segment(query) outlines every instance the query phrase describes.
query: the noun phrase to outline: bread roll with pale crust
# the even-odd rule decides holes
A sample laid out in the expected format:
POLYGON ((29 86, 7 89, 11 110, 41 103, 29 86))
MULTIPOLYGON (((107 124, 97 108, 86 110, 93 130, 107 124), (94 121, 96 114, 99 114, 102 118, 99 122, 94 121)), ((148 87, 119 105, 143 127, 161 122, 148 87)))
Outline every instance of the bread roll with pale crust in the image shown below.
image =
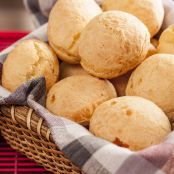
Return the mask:
POLYGON ((174 111, 174 104, 173 100, 174 96, 174 55, 166 54, 155 54, 147 59, 140 65, 139 65, 131 75, 126 90, 126 95, 133 96, 140 96, 150 100, 157 104, 158 106, 162 108, 164 112, 168 115, 171 120, 170 113, 174 111))
POLYGON ((108 11, 110 12, 105 12, 92 19, 88 24, 82 33, 80 38, 79 45, 79 54, 81 58, 80 62, 82 66, 86 71, 95 76, 102 78, 106 78, 110 79, 121 75, 136 67, 140 63, 144 60, 147 54, 149 48, 150 40, 150 36, 147 28, 139 19, 132 15, 124 12, 118 11, 108 11))
POLYGON ((108 100, 117 96, 116 92, 113 86, 109 81, 96 78, 91 76, 83 75, 80 75, 76 76, 71 76, 64 79, 60 81, 51 88, 47 96, 46 106, 48 110, 55 114, 59 116, 62 116, 75 121, 78 122, 82 122, 89 121, 90 117, 91 117, 93 112, 97 106, 103 102, 108 100))
POLYGON ((162 25, 164 17, 164 10, 163 5, 161 0, 103 0, 102 7, 104 11, 113 10, 119 10, 124 11, 130 13, 134 15, 138 18, 146 25, 149 30, 150 33, 152 38, 158 32, 162 25))
POLYGON ((171 130, 171 126, 167 117, 161 109, 151 101, 138 97, 124 96, 126 97, 121 97, 107 101, 97 107, 91 118, 90 123, 90 131, 95 135, 102 138, 114 143, 119 146, 127 148, 131 150, 140 150, 145 148, 159 143, 169 134, 171 130))
POLYGON ((58 60, 55 53, 53 51, 47 44, 43 42, 38 40, 30 39, 31 40, 26 40, 21 42, 10 52, 5 61, 3 65, 2 79, 2 83, 3 87, 4 87, 12 92, 14 92, 16 89, 18 87, 23 83, 27 81, 37 77, 44 76, 46 80, 46 86, 47 90, 57 81, 59 73, 59 67, 58 60))
POLYGON ((48 29, 48 39, 50 44, 57 54, 61 60, 62 60, 68 63, 75 64, 79 63, 80 59, 78 55, 78 42, 82 31, 90 20, 95 16, 101 13, 102 11, 95 1, 93 0, 58 0, 52 9, 50 15, 49 14, 48 29))

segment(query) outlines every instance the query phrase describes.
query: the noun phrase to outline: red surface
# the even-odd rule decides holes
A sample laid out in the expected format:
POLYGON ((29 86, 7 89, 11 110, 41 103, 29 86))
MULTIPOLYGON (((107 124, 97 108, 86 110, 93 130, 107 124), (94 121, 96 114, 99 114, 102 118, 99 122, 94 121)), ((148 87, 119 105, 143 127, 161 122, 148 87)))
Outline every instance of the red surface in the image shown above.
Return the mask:
POLYGON ((28 33, 26 32, 19 32, 21 33, 17 32, 1 32, 0 30, 0 50, 1 50, 7 47, 11 44, 18 40, 22 37, 26 35, 28 33))
MULTIPOLYGON (((13 150, 10 146, 6 144, 5 140, 0 136, 0 174, 49 174, 49 172, 46 172, 42 167, 37 165, 36 163, 27 158, 23 155, 13 150)), ((0 32, 0 51, 7 47, 19 39, 27 34, 27 32, 0 32)))

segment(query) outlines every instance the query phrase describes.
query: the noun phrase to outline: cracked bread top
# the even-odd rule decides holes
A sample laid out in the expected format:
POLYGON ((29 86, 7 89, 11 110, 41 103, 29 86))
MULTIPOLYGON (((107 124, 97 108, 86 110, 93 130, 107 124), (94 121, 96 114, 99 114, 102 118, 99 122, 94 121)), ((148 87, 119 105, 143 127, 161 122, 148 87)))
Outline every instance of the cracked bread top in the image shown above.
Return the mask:
POLYGON ((59 57, 64 61, 74 64, 79 63, 80 60, 78 54, 78 42, 81 32, 90 20, 95 16, 102 12, 102 11, 99 6, 98 6, 94 0, 59 0, 55 5, 52 10, 49 17, 48 28, 48 37, 50 44, 53 48, 59 57))
POLYGON ((82 33, 79 42, 79 54, 81 58, 80 62, 83 68, 88 72, 93 75, 101 78, 105 78, 109 79, 117 77, 125 73, 134 68, 144 60, 150 45, 150 35, 147 28, 139 19, 132 15, 121 11, 109 11, 101 14, 92 19, 85 28, 82 33))
POLYGON ((38 77, 43 76, 46 78, 46 86, 47 90, 57 81, 59 72, 59 67, 58 60, 55 53, 53 51, 47 44, 41 41, 33 39, 29 39, 31 40, 26 40, 19 43, 12 51, 7 57, 3 65, 2 80, 2 85, 7 89, 13 92, 18 87, 23 83, 30 79, 38 77))

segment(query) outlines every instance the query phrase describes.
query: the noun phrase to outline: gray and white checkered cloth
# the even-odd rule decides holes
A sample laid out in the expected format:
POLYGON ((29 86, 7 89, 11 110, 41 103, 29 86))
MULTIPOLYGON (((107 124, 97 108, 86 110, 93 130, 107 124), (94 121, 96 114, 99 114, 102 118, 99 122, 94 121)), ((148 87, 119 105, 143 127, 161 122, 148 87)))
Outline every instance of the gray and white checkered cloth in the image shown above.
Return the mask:
MULTIPOLYGON (((46 95, 45 90, 45 79, 42 77, 29 81, 21 86, 12 94, 8 95, 5 89, 0 88, 0 94, 6 94, 3 98, 0 99, 0 105, 28 105, 36 111, 39 115, 45 119, 51 131, 51 133, 55 142, 68 158, 74 162, 78 166, 87 174, 163 174, 165 173, 170 174, 174 174, 174 132, 171 133, 161 144, 150 147, 141 151, 135 152, 129 150, 118 146, 104 140, 96 137, 91 134, 88 130, 76 123, 59 116, 55 116, 48 111, 44 108, 46 95)), ((47 28, 47 24, 45 24, 24 38, 22 39, 36 38, 47 42, 46 32, 47 28)), ((1 72, 3 63, 8 53, 14 48, 15 44, 0 53, 0 72, 1 72)), ((170 13, 168 8, 168 14, 173 14, 171 7, 174 8, 174 2, 170 1, 170 13)), ((174 15, 170 17, 171 23, 174 23, 174 15)), ((30 6, 33 7, 31 4, 38 0, 31 0, 30 6)), ((50 8, 48 8, 44 7, 48 12, 50 8)), ((53 2, 48 0, 43 0, 47 2, 53 2)), ((28 4, 29 4, 30 0, 27 0, 28 4)), ((169 24, 164 22, 166 26, 169 24)), ((37 4, 42 1, 38 1, 37 4)))

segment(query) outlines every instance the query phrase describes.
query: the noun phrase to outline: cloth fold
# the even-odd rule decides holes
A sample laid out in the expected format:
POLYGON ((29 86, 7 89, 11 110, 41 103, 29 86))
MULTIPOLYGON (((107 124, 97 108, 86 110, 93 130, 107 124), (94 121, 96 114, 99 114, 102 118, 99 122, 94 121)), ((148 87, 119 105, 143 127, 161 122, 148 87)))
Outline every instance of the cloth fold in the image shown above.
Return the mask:
MULTIPOLYGON (((0 95, 5 95, 0 100, 0 105, 27 105, 35 110, 36 113, 45 119, 50 130, 55 143, 64 153, 72 162, 82 169, 84 173, 89 174, 148 174, 163 174, 165 173, 170 174, 174 174, 174 132, 171 133, 161 144, 150 147, 141 151, 135 152, 129 150, 118 146, 104 140, 96 137, 91 134, 87 129, 76 123, 60 116, 56 116, 44 108, 45 104, 46 93, 45 86, 45 80, 42 76, 41 78, 34 79, 27 82, 21 86, 13 93, 9 95, 2 92, 0 95)), ((33 32, 22 39, 22 40, 26 39, 35 38, 40 40, 47 41, 46 31, 47 29, 47 23, 33 32)), ((2 70, 2 66, 5 59, 8 53, 13 49, 16 43, 11 46, 0 53, 0 73, 2 70)), ((174 2, 170 1, 171 5, 168 5, 174 9, 174 2)), ((0 91, 5 91, 1 86, 0 91)), ((173 21, 174 24, 174 20, 173 16, 170 16, 173 21)))
POLYGON ((44 76, 40 78, 34 79, 27 82, 18 88, 15 92, 11 94, 7 97, 0 99, 0 105, 27 105, 34 109, 37 114, 44 118, 47 124, 50 129, 54 141, 67 157, 71 160, 87 174, 127 174, 128 170, 130 174, 137 174, 141 172, 141 174, 159 174, 168 173, 174 167, 167 161, 173 160, 174 140, 174 132, 163 143, 146 149, 142 151, 137 152, 133 152, 125 148, 119 147, 113 144, 102 139, 96 137, 90 133, 87 129, 76 123, 65 118, 51 114, 48 110, 44 108, 46 96, 45 80, 44 76))

